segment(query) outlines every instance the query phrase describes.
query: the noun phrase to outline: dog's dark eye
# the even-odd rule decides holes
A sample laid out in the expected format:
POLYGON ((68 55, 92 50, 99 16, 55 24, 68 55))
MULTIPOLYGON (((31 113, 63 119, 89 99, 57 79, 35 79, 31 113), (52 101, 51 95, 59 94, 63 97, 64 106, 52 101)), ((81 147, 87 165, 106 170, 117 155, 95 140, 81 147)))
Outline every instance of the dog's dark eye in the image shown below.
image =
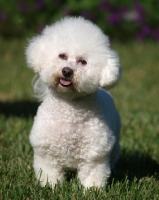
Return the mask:
POLYGON ((78 62, 79 63, 83 65, 86 65, 87 63, 87 61, 83 59, 79 59, 78 62))
POLYGON ((67 60, 67 55, 65 54, 59 54, 59 58, 63 60, 67 60))

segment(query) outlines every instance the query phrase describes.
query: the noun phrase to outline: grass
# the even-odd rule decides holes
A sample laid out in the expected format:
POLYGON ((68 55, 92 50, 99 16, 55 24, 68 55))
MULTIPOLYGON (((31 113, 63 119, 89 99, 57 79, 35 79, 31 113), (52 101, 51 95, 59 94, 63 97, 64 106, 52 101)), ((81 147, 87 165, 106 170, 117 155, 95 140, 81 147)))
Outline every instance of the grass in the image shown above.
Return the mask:
POLYGON ((53 191, 49 186, 41 188, 35 178, 32 166, 33 156, 33 151, 29 143, 28 137, 38 105, 33 97, 33 93, 31 85, 31 81, 33 77, 33 72, 27 68, 24 55, 24 49, 27 43, 25 40, 9 40, 11 41, 0 40, 0 133, 0 139, 1 143, 0 152, 0 199, 5 200, 11 199, 40 200, 44 199, 65 200, 89 200, 120 199, 124 200, 141 199, 159 199, 159 109, 158 105, 159 89, 158 79, 159 69, 159 58, 158 54, 159 44, 149 43, 141 43, 133 42, 125 44, 119 43, 114 43, 113 48, 119 53, 123 70, 123 76, 117 87, 112 90, 116 105, 121 115, 122 120, 121 143, 121 154, 115 172, 110 179, 108 184, 103 188, 99 190, 92 188, 84 193, 83 188, 80 184, 76 176, 69 181, 65 181, 61 186, 59 183, 53 191))

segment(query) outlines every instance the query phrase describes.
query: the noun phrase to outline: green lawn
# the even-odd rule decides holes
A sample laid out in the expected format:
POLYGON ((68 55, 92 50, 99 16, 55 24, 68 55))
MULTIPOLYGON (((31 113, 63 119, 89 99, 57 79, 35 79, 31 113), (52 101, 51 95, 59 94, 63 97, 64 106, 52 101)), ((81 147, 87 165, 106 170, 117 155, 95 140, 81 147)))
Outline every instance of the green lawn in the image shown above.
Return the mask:
POLYGON ((10 40, 4 41, 0 40, 0 199, 5 200, 11 199, 18 200, 39 200, 46 199, 94 200, 99 199, 126 200, 159 199, 159 53, 159 44, 151 43, 142 44, 137 42, 124 44, 120 43, 114 43, 113 48, 119 53, 123 70, 123 76, 120 82, 112 91, 117 107, 121 115, 122 120, 121 143, 121 154, 115 172, 106 186, 100 190, 93 188, 87 191, 83 192, 83 188, 78 181, 76 176, 69 181, 65 181, 62 185, 58 184, 54 191, 48 186, 41 188, 34 178, 34 172, 32 167, 33 155, 33 151, 29 143, 28 137, 33 122, 33 118, 36 112, 38 104, 34 98, 31 83, 33 76, 33 72, 27 68, 24 55, 24 51, 27 41, 23 40, 10 40))

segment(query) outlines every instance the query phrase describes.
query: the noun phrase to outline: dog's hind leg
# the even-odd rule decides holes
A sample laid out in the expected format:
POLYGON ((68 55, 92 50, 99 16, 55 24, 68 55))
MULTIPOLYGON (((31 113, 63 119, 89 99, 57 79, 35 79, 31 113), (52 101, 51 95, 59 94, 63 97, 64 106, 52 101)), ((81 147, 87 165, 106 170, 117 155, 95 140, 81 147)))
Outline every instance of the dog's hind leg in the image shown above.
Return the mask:
POLYGON ((97 163, 96 161, 89 163, 83 163, 83 164, 78 171, 78 176, 81 182, 84 186, 86 188, 93 187, 91 186, 100 187, 105 185, 107 180, 110 175, 111 171, 110 169, 109 162, 107 162, 105 158, 100 161, 98 159, 97 163))

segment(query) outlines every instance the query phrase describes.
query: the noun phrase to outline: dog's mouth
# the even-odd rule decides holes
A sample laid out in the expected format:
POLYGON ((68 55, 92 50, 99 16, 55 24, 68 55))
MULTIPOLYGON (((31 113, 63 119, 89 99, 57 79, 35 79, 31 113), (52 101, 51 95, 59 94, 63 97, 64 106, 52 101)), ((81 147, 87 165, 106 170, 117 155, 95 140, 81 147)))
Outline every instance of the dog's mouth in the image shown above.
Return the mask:
POLYGON ((64 87, 68 87, 72 85, 72 81, 66 78, 60 78, 59 82, 61 86, 62 85, 64 87))

